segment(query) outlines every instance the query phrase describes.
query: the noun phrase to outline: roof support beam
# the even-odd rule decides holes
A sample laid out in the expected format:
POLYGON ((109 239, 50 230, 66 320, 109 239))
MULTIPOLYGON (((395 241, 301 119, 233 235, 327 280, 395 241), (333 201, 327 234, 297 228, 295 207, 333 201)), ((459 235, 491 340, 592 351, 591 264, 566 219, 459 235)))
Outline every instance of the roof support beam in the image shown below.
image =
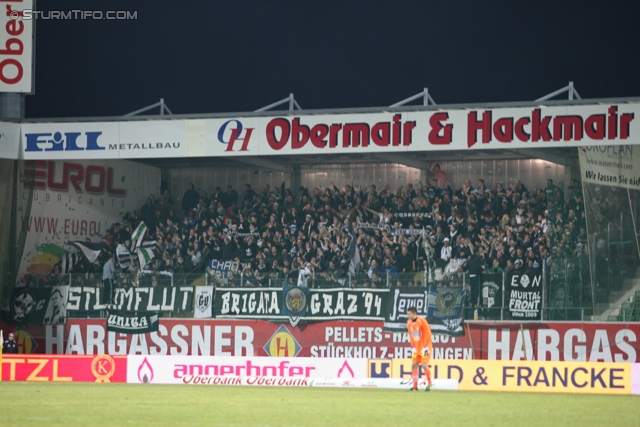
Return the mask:
POLYGON ((234 160, 239 162, 248 164, 262 168, 272 170, 283 172, 289 174, 293 174, 293 167, 287 164, 280 162, 273 161, 267 159, 250 156, 248 157, 233 157, 234 160))
POLYGON ((562 156, 556 154, 547 149, 519 149, 517 150, 510 150, 512 153, 519 154, 532 158, 542 159, 553 163, 560 164, 566 166, 571 166, 572 164, 569 158, 562 156))
POLYGON ((424 169, 429 166, 424 162, 416 159, 408 155, 396 154, 375 154, 371 157, 387 162, 396 163, 415 168, 420 169, 424 169))

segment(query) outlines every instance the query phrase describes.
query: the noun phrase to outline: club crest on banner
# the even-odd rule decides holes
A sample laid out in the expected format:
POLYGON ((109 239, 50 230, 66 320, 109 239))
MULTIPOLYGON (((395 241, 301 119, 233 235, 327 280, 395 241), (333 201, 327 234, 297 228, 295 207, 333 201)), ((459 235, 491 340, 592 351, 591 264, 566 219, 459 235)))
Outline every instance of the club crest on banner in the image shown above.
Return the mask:
POLYGON ((283 289, 283 300, 282 315, 288 316, 291 327, 296 327, 300 320, 306 315, 308 297, 307 299, 307 288, 285 286, 283 289))
POLYGON ((482 294, 483 304, 485 307, 490 308, 494 306, 496 302, 495 299, 498 293, 499 287, 495 282, 491 281, 486 281, 482 283, 482 294))
POLYGON ((25 289, 16 293, 13 298, 11 304, 11 312, 13 316, 13 320, 16 322, 23 322, 27 316, 31 313, 36 306, 36 302, 32 294, 29 290, 25 289))
POLYGON ((203 313, 208 309, 211 307, 211 296, 212 295, 203 293, 204 294, 201 294, 197 295, 196 302, 196 307, 199 311, 203 313))
POLYGON ((457 291, 450 288, 445 288, 437 293, 436 304, 438 311, 443 315, 447 315, 452 313, 455 309, 455 305, 458 299, 459 295, 457 291))

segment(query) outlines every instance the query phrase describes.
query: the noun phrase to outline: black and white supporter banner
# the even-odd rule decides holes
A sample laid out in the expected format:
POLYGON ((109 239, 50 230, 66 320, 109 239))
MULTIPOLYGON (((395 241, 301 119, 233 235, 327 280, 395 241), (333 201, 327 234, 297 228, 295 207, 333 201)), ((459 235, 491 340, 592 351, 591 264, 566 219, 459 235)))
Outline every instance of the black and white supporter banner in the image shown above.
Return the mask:
MULTIPOLYGON (((364 320, 383 321, 389 293, 387 289, 355 289, 331 288, 329 289, 309 289, 307 297, 304 302, 305 307, 298 307, 299 312, 297 317, 301 317, 303 322, 309 322, 335 320, 364 320)), ((293 321, 282 312, 283 302, 283 288, 219 288, 216 292, 214 303, 214 317, 219 318, 230 318, 257 319, 275 321, 293 321)))
POLYGON ((428 288, 422 287, 391 287, 390 296, 384 326, 385 330, 397 332, 407 332, 407 309, 415 306, 418 315, 424 317, 428 320, 433 334, 441 334, 453 336, 459 336, 464 335, 463 324, 463 303, 464 291, 462 287, 432 286, 428 288))
POLYGON ((481 277, 481 286, 482 306, 488 309, 502 307, 502 274, 484 274, 479 277, 481 277))
POLYGON ((107 309, 116 310, 122 312, 163 312, 192 311, 194 287, 189 286, 178 286, 174 287, 168 286, 117 288, 114 295, 114 304, 109 306, 101 301, 103 288, 70 286, 67 303, 67 311, 97 311, 107 309))
POLYGON ((127 313, 123 313, 109 312, 107 319, 107 331, 128 334, 142 334, 152 332, 157 332, 159 329, 159 315, 156 313, 149 313, 137 315, 131 315, 127 313))
POLYGON ((428 289, 424 287, 391 287, 390 294, 385 318, 384 329, 393 331, 404 332, 407 330, 406 323, 408 319, 407 314, 407 309, 411 307, 416 307, 418 315, 426 318, 427 314, 428 298, 428 289))
POLYGON ((509 308, 512 319, 541 320, 542 281, 542 274, 520 274, 514 273, 508 276, 506 287, 509 294, 509 308))

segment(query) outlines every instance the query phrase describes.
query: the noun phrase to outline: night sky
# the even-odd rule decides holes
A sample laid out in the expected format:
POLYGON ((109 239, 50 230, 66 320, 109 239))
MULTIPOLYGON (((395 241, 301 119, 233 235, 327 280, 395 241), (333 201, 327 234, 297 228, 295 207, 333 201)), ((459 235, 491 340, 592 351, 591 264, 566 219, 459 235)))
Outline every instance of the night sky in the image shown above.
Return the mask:
POLYGON ((137 11, 137 20, 38 20, 36 26, 36 71, 35 95, 27 96, 26 117, 119 116, 164 99, 174 114, 252 111, 293 94, 303 109, 387 106, 428 88, 437 104, 496 102, 533 100, 566 85, 572 79, 582 98, 640 97, 640 2, 521 1, 359 1, 180 1, 51 1, 39 0, 37 6, 41 11, 84 9, 137 11))

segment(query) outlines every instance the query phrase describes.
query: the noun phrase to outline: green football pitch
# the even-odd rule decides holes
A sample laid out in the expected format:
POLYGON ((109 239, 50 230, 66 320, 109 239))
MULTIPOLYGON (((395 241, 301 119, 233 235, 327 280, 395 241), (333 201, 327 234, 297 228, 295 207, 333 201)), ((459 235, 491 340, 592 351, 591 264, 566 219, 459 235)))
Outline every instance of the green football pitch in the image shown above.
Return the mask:
POLYGON ((397 390, 215 386, 99 384, 13 383, 1 382, 0 387, 0 425, 5 426, 167 426, 469 426, 610 426, 640 426, 640 396, 620 396, 512 393, 448 392, 413 392, 397 390))

